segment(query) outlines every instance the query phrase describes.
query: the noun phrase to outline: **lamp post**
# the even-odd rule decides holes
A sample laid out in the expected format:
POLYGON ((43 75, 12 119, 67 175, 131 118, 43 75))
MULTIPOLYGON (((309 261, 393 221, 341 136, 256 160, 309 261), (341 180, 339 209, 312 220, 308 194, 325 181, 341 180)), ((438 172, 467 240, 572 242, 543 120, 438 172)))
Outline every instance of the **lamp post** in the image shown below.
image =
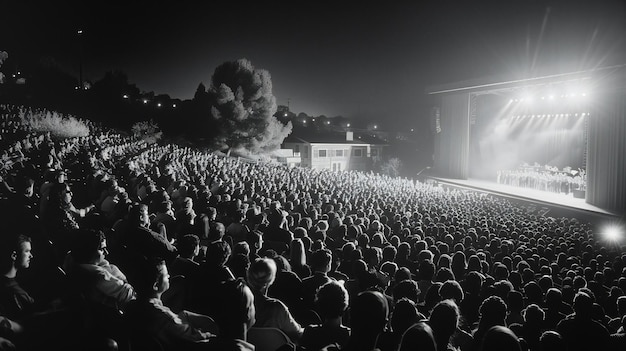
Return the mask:
POLYGON ((79 84, 80 90, 83 90, 83 71, 82 66, 83 46, 83 42, 82 38, 83 30, 78 28, 77 32, 79 43, 79 84))

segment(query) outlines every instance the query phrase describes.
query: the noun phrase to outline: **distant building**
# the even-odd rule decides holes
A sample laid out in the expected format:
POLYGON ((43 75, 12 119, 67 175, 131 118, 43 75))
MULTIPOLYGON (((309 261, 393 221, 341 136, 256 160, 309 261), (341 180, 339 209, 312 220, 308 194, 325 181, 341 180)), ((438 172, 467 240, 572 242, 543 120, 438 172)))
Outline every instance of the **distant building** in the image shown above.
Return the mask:
POLYGON ((374 162, 382 157, 386 143, 374 137, 365 138, 359 137, 355 138, 353 132, 348 131, 344 133, 331 132, 327 133, 319 133, 305 136, 291 135, 284 140, 282 148, 293 150, 293 156, 300 156, 300 162, 299 166, 316 169, 329 169, 334 171, 355 170, 360 170, 364 171, 371 170, 374 162))

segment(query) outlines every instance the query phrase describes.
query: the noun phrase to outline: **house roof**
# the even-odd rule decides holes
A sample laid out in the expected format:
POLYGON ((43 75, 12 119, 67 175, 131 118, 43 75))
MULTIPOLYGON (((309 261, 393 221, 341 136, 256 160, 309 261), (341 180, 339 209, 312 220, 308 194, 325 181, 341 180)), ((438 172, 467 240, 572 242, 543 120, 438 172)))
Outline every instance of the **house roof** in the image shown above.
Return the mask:
POLYGON ((311 132, 313 133, 301 134, 296 135, 295 133, 290 134, 283 142, 286 143, 312 143, 335 144, 350 144, 373 145, 384 145, 387 143, 377 138, 369 136, 365 138, 358 133, 353 133, 353 140, 350 141, 346 140, 346 132, 311 132), (361 136, 361 139, 358 137, 361 136))

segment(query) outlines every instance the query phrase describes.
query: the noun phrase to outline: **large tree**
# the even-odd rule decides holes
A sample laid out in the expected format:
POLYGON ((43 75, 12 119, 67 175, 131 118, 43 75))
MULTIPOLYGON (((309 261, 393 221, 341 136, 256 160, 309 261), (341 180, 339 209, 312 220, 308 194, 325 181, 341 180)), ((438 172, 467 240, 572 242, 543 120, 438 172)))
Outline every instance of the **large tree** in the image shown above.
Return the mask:
POLYGON ((211 96, 211 115, 217 122, 219 129, 216 141, 224 148, 230 150, 246 150, 255 154, 270 152, 279 148, 283 140, 291 133, 292 127, 291 122, 284 124, 278 121, 274 115, 277 109, 276 100, 272 93, 272 84, 270 74, 265 70, 255 68, 248 59, 240 59, 234 62, 227 62, 217 67, 213 75, 209 92, 211 96))

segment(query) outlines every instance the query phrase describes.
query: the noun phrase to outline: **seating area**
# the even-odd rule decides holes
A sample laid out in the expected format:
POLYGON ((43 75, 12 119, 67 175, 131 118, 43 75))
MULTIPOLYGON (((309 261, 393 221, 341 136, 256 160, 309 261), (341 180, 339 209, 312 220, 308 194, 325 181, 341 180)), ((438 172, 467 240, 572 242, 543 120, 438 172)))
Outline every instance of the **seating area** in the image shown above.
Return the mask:
POLYGON ((414 180, 353 171, 338 172, 296 168, 226 156, 165 142, 153 144, 91 123, 89 136, 61 139, 29 130, 20 117, 27 107, 0 104, 0 182, 2 282, 0 286, 0 350, 78 349, 109 350, 374 350, 586 350, 624 350, 626 337, 626 255, 618 244, 604 241, 594 226, 576 219, 540 216, 502 198, 475 191, 447 189, 414 180))

